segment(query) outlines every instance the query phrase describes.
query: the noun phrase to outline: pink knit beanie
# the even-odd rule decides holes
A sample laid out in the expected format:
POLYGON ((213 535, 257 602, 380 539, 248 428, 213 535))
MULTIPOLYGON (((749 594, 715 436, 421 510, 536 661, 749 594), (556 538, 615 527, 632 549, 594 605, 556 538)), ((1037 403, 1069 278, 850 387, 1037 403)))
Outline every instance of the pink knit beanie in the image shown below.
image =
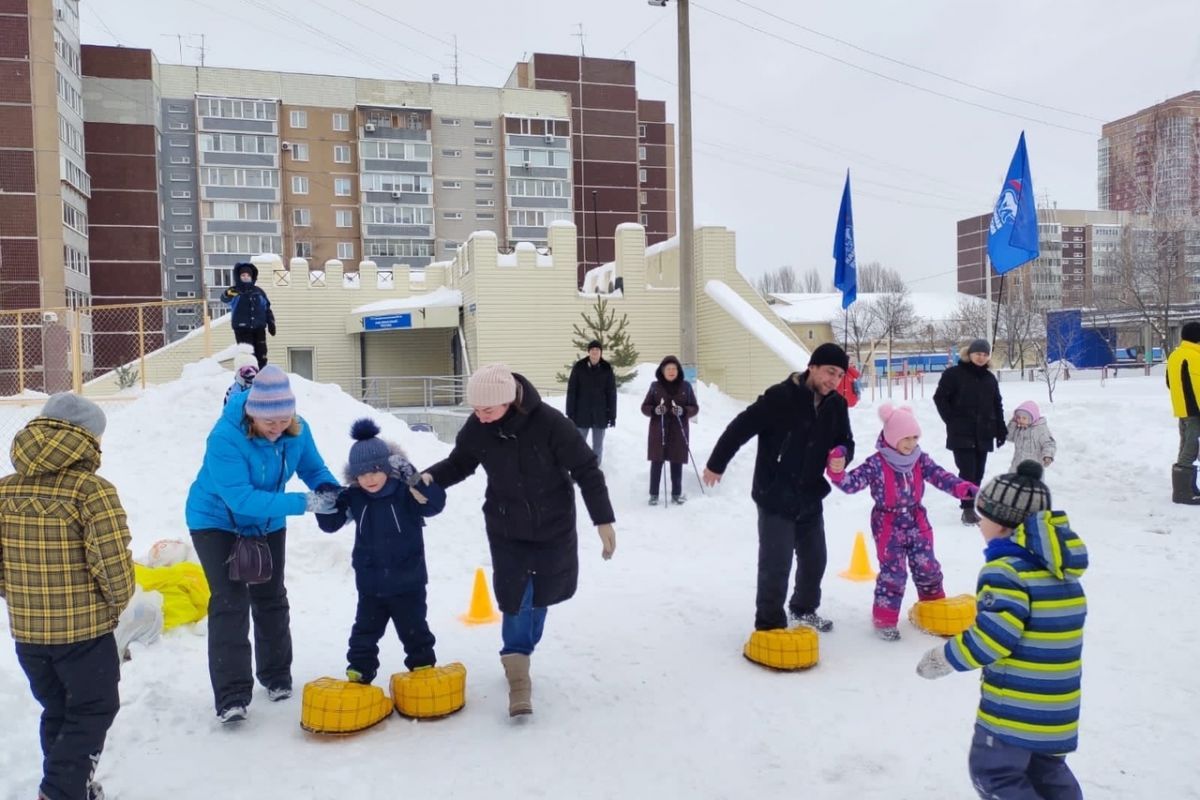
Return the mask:
POLYGON ((512 373, 507 366, 500 364, 491 364, 479 368, 468 380, 466 391, 466 398, 469 405, 476 408, 483 408, 512 403, 516 396, 516 382, 512 373))
POLYGON ((911 409, 904 406, 897 407, 885 402, 879 408, 878 413, 883 423, 883 437, 888 445, 895 449, 898 442, 907 437, 921 435, 921 429, 911 409))

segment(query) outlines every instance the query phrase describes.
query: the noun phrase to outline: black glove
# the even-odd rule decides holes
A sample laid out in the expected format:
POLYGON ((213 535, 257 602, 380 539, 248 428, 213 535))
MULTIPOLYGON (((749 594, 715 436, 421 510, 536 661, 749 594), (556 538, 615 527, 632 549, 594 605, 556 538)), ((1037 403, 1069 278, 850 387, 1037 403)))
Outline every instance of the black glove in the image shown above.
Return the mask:
POLYGON ((671 410, 673 414, 677 417, 681 417, 684 413, 684 408, 681 406, 673 404, 671 410))
POLYGON ((276 336, 276 326, 274 320, 272 320, 267 323, 267 327, 268 333, 272 336, 276 336))
POLYGON ((237 296, 239 293, 235 288, 231 287, 226 289, 224 293, 225 296, 231 298, 237 296))
POLYGON ((607 423, 607 427, 611 428, 615 427, 616 421, 615 419, 609 419, 607 423))
POLYGON ((660 403, 655 407, 654 411, 655 415, 662 416, 666 413, 666 408, 665 401, 660 401, 660 403))

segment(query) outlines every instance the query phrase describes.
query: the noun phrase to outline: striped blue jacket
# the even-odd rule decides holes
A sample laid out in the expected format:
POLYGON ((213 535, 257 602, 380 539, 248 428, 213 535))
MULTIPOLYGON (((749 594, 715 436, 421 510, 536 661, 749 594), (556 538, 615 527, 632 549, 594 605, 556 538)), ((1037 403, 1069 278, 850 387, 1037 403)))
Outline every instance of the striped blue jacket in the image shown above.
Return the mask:
POLYGON ((1053 755, 1076 750, 1081 688, 1082 636, 1087 607, 1080 579, 1087 566, 1087 551, 1081 539, 1071 530, 1064 512, 1046 511, 1031 516, 1008 537, 991 541, 985 551, 987 561, 978 578, 976 623, 969 629, 945 644, 945 657, 957 671, 983 668, 981 700, 976 724, 1006 744, 1053 755))

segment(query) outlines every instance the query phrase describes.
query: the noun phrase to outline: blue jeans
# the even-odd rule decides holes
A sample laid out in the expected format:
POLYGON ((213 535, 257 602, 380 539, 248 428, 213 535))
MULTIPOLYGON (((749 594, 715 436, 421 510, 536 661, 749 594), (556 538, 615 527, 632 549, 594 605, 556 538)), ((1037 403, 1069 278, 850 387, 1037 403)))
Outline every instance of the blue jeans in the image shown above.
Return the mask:
POLYGON ((578 431, 585 441, 587 441, 588 432, 591 431, 592 441, 591 447, 598 461, 602 461, 604 437, 605 439, 606 428, 602 427, 594 427, 590 428, 584 427, 577 427, 578 431))
POLYGON ((504 655, 513 653, 531 655, 542 636, 547 612, 546 607, 534 608, 532 604, 533 590, 533 576, 529 575, 518 614, 503 613, 502 632, 503 647, 499 654, 504 655))
POLYGON ((1039 753, 1002 742, 981 728, 976 727, 969 754, 969 767, 974 789, 983 800, 1084 800, 1081 789, 1063 757, 1039 753))

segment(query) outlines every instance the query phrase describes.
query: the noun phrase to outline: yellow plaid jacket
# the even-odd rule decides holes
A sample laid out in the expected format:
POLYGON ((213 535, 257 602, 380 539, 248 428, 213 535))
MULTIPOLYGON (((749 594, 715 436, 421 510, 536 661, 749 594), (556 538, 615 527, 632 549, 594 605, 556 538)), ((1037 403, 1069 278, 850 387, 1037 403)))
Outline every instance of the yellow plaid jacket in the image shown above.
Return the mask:
POLYGON ((60 420, 40 417, 27 424, 14 438, 10 456, 17 473, 0 479, 0 596, 6 599, 12 636, 19 642, 34 644, 67 644, 92 639, 112 631, 136 588, 126 517, 114 485, 95 474, 101 460, 97 439, 86 429, 60 420))

